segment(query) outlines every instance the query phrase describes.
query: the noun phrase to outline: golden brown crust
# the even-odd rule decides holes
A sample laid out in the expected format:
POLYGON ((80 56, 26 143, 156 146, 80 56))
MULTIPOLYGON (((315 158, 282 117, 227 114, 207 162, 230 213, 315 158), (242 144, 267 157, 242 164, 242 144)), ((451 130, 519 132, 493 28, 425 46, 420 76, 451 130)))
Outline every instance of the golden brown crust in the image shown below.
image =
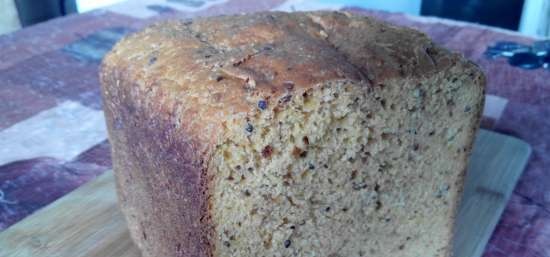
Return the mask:
POLYGON ((315 12, 311 13, 263 13, 241 16, 229 16, 199 19, 192 22, 176 21, 154 25, 123 40, 115 48, 104 60, 104 69, 117 69, 126 66, 127 76, 138 83, 132 90, 135 95, 142 97, 144 105, 157 105, 155 109, 180 119, 172 121, 202 142, 215 143, 224 117, 247 112, 254 107, 259 98, 277 99, 285 93, 289 85, 302 88, 310 88, 323 81, 344 78, 358 80, 367 80, 371 83, 381 83, 385 80, 400 77, 425 77, 463 61, 460 57, 437 47, 422 33, 409 29, 392 26, 366 17, 337 12, 315 12))
POLYGON ((198 19, 194 21, 175 21, 154 25, 121 41, 104 60, 101 73, 102 89, 120 200, 134 238, 147 256, 212 256, 208 208, 206 172, 212 149, 224 138, 225 122, 232 117, 245 117, 257 104, 260 99, 278 100, 289 91, 310 89, 322 82, 338 79, 362 80, 366 85, 379 84, 389 79, 426 77, 457 65, 479 77, 479 70, 459 56, 437 47, 422 33, 409 29, 392 26, 369 18, 338 12, 315 12, 311 13, 266 13, 198 19))

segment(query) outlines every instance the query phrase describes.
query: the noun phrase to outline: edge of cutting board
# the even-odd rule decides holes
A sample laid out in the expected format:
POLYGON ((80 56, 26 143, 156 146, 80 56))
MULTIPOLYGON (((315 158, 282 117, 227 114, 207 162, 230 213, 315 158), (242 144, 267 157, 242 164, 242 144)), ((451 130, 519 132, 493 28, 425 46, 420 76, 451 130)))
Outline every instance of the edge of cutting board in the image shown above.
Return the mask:
POLYGON ((0 233, 0 257, 33 257, 37 256, 60 257, 136 257, 142 256, 131 239, 124 219, 117 206, 117 200, 113 173, 110 169, 98 177, 29 216, 0 233))
POLYGON ((465 183, 464 192, 457 216, 454 243, 454 257, 477 257, 481 256, 505 208, 518 180, 526 166, 532 151, 531 146, 522 140, 509 136, 481 129, 476 137, 473 151, 470 158, 467 177, 465 183))

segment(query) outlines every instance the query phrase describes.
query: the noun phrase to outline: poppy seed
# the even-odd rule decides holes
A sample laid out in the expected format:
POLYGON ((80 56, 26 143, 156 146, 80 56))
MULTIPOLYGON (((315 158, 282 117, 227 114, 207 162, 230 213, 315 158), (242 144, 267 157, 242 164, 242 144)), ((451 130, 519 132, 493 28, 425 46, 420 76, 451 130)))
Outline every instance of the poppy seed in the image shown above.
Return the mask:
POLYGON ((260 100, 258 103, 258 108, 262 110, 265 110, 267 107, 267 102, 264 100, 260 100))

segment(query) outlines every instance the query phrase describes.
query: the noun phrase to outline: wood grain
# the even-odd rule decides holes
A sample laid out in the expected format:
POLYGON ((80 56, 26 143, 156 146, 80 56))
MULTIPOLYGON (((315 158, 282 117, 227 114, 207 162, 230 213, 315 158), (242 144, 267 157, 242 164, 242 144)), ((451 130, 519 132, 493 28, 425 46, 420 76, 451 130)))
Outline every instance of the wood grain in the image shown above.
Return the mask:
POLYGON ((70 193, 11 227, 0 234, 0 256, 19 257, 33 257, 37 256, 52 257, 140 257, 139 252, 131 240, 124 220, 116 204, 116 197, 114 183, 114 177, 112 171, 107 171, 95 180, 70 193))
MULTIPOLYGON (((140 257, 139 251, 131 241, 123 218, 117 207, 113 173, 109 171, 100 177, 67 195, 50 205, 0 233, 0 257, 30 257, 37 256, 60 257, 140 257)), ((531 151, 529 146, 520 140, 492 132, 481 130, 476 141, 469 168, 462 205, 459 211, 455 241, 455 257, 480 257, 485 246, 527 161, 531 151)))
POLYGON ((482 129, 477 137, 469 165, 468 174, 466 179, 463 198, 456 221, 455 248, 455 257, 480 257, 497 223, 520 176, 526 165, 531 152, 530 146, 524 142, 515 138, 487 131, 482 129))

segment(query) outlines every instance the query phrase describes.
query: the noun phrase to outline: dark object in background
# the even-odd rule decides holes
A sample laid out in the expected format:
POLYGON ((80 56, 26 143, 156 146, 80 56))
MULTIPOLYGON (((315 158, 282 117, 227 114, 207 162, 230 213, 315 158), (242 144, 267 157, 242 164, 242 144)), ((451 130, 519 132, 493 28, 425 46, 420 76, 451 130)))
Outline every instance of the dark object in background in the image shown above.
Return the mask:
POLYGON ((508 58, 508 63, 513 66, 525 69, 536 69, 541 68, 550 69, 550 40, 535 41, 532 46, 507 41, 497 42, 494 46, 489 46, 485 52, 486 56, 492 59, 495 59, 501 57, 508 58))
POLYGON ((545 40, 541 41, 538 41, 533 44, 533 51, 536 55, 540 56, 547 55, 545 56, 550 56, 550 40, 545 40))
POLYGON ((526 52, 528 53, 519 53, 514 55, 508 59, 509 64, 513 66, 515 66, 526 69, 536 69, 541 67, 542 65, 542 59, 538 57, 534 54, 530 52, 526 52))
POLYGON ((161 5, 154 4, 152 5, 146 5, 147 9, 154 11, 160 14, 165 13, 172 13, 176 12, 176 10, 170 7, 161 5))
POLYGON ((192 7, 197 8, 202 6, 206 3, 204 1, 200 0, 166 0, 167 2, 171 2, 185 5, 189 7, 192 7))
POLYGON ((77 12, 76 0, 15 0, 16 7, 18 12, 20 21, 22 26, 28 26, 51 19, 57 17, 63 16, 68 14, 77 12))
POLYGON ((485 55, 486 55, 493 58, 500 57, 511 57, 518 53, 523 53, 530 52, 531 50, 529 46, 527 45, 506 41, 500 41, 502 42, 497 42, 494 46, 488 47, 485 53, 485 55))
POLYGON ((472 22, 514 30, 518 30, 523 8, 524 0, 451 0, 423 0, 421 7, 421 15, 434 16, 472 22))
POLYGON ((113 28, 102 29, 86 36, 63 47, 63 51, 69 54, 80 61, 89 62, 94 62, 99 63, 107 52, 111 50, 112 46, 125 35, 132 31, 130 29, 123 27, 111 27, 113 28))
POLYGON ((543 60, 543 67, 550 70, 550 54, 549 54, 545 56, 543 60))

